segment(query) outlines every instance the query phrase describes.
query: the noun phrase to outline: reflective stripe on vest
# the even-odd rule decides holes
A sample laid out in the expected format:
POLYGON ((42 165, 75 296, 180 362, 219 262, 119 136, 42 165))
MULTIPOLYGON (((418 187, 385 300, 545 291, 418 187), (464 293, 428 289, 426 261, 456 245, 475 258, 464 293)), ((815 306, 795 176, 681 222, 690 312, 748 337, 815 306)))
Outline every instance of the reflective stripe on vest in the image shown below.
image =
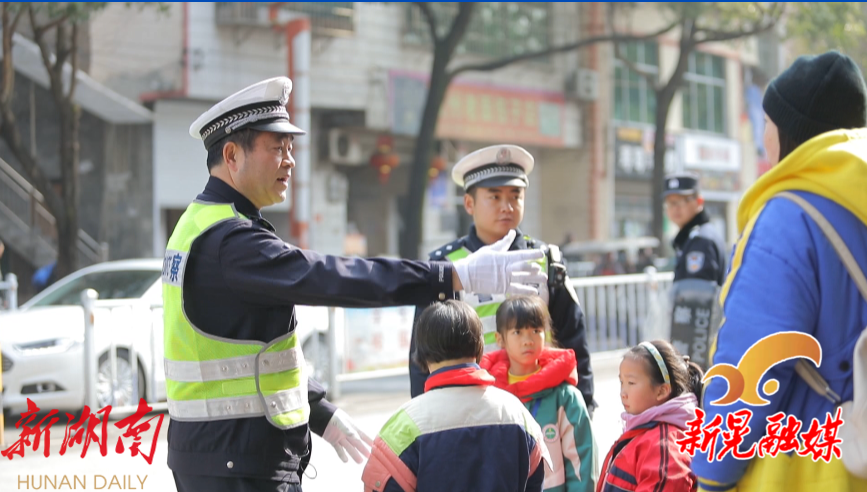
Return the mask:
MULTIPOLYGON (((485 353, 499 349, 496 343, 496 313, 499 307, 506 299, 506 295, 500 294, 475 294, 462 291, 460 294, 461 300, 472 306, 481 319, 482 323, 485 346, 485 353)), ((453 262, 466 257, 473 253, 465 247, 461 247, 445 256, 449 261, 453 262)), ((542 266, 544 271, 547 271, 547 258, 543 258, 537 262, 542 266)))
POLYGON ((259 341, 226 339, 205 333, 190 322, 183 307, 183 279, 192 244, 202 233, 221 222, 242 219, 232 205, 193 202, 181 217, 168 243, 162 274, 164 313, 164 341, 166 388, 169 412, 172 419, 183 421, 206 421, 265 416, 274 426, 284 429, 305 425, 308 420, 307 379, 304 358, 295 333, 289 333, 267 344, 259 341))

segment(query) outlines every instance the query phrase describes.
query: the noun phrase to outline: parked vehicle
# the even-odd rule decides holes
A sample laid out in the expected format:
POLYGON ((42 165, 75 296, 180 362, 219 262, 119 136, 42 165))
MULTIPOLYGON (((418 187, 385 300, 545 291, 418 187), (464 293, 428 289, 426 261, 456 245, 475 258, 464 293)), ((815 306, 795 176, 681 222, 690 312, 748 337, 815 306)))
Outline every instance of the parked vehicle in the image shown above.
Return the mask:
MULTIPOLYGON (((75 272, 53 284, 16 310, 0 315, 0 346, 2 350, 3 408, 16 415, 26 410, 28 397, 42 410, 79 410, 85 405, 84 311, 81 305, 81 292, 86 289, 97 290, 99 297, 94 314, 95 352, 98 359, 96 388, 98 408, 110 405, 121 406, 135 404, 138 395, 153 403, 165 401, 165 379, 163 367, 163 320, 161 282, 162 259, 142 259, 100 263, 75 272), (112 384, 110 347, 116 345, 116 384, 112 384), (131 363, 131 353, 135 353, 136 364, 131 363)), ((326 336, 328 324, 328 308, 298 306, 298 333, 312 376, 322 381, 326 381, 329 354, 326 336)))

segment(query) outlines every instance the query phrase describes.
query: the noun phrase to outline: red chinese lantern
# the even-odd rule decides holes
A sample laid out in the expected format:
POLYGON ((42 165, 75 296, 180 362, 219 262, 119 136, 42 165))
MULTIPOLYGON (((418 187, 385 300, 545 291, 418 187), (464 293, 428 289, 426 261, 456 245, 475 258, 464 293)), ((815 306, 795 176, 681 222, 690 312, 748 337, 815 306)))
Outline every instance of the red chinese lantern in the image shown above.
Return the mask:
POLYGON ((432 158, 429 170, 429 176, 431 180, 436 179, 441 172, 445 171, 447 166, 447 162, 445 158, 439 155, 436 155, 432 158))
POLYGON ((390 175, 394 168, 398 166, 400 162, 400 158, 393 150, 393 142, 390 136, 385 135, 378 137, 377 141, 376 152, 371 156, 370 165, 377 170, 380 183, 384 185, 388 182, 390 175))

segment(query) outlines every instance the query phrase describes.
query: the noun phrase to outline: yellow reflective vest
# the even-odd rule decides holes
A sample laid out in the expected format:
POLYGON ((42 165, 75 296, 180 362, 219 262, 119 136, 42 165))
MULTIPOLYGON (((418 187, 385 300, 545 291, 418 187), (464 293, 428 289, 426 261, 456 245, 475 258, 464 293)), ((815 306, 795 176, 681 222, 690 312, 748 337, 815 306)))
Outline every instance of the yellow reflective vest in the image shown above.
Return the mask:
POLYGON ((196 201, 190 205, 180 219, 167 245, 162 273, 164 312, 164 343, 166 386, 169 413, 172 419, 180 421, 208 421, 265 416, 271 424, 284 430, 307 424, 310 412, 307 396, 307 379, 303 355, 294 331, 265 344, 261 341, 228 339, 211 335, 192 324, 185 312, 183 302, 183 279, 193 242, 204 232, 222 221, 245 220, 231 204, 217 204, 196 201))

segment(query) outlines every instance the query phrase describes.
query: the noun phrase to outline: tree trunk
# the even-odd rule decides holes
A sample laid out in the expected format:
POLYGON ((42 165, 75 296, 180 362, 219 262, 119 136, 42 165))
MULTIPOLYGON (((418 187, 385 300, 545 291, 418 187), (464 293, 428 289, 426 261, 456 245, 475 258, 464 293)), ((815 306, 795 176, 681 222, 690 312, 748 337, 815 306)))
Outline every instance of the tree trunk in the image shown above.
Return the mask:
POLYGON ((63 210, 53 211, 56 221, 58 233, 58 260, 56 268, 56 276, 60 278, 78 269, 78 235, 79 225, 78 214, 79 192, 79 138, 80 112, 78 107, 69 99, 56 101, 61 118, 60 147, 60 164, 63 187, 62 192, 63 210))
POLYGON ((660 240, 660 253, 665 249, 663 223, 663 198, 665 171, 665 158, 667 150, 666 139, 666 128, 668 115, 673 98, 676 91, 670 83, 656 92, 657 105, 655 117, 655 129, 653 161, 652 194, 653 217, 652 226, 653 235, 660 240))
POLYGON ((424 203, 429 177, 429 172, 437 122, 440 108, 444 99, 447 88, 451 80, 451 76, 447 71, 447 65, 450 57, 448 50, 438 43, 434 51, 434 58, 420 128, 416 138, 411 168, 407 200, 401 212, 401 217, 404 229, 400 237, 400 257, 411 259, 418 258, 420 254, 419 247, 421 243, 424 203))
POLYGON ((681 87, 688 64, 689 56, 695 48, 695 18, 685 18, 681 24, 678 61, 676 66, 667 83, 655 90, 657 102, 655 118, 654 162, 652 186, 653 219, 652 223, 654 236, 660 241, 660 253, 664 255, 668 248, 665 242, 663 227, 663 205, 664 201, 662 195, 664 188, 665 175, 666 135, 667 119, 671 104, 677 92, 681 87))

